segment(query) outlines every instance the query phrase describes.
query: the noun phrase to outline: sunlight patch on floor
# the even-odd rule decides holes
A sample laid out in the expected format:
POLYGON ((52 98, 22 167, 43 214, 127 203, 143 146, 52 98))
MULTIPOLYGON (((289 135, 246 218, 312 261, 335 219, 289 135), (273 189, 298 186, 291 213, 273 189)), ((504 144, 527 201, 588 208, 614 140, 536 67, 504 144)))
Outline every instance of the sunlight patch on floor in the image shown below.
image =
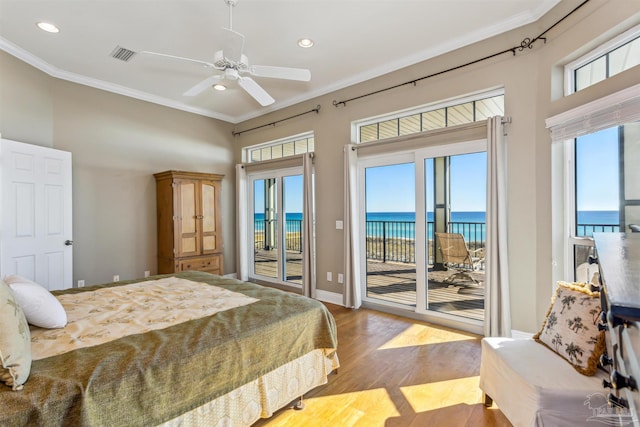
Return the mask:
POLYGON ((408 347, 420 345, 433 344, 448 342, 476 340, 474 336, 468 334, 455 332, 450 330, 441 329, 419 324, 413 324, 377 349, 381 350, 408 347))
POLYGON ((401 391, 416 413, 424 412, 432 410, 462 403, 471 405, 481 403, 481 392, 479 388, 479 377, 475 376, 432 383, 400 387, 401 391))
POLYGON ((295 426, 315 427, 338 426, 342 427, 375 425, 382 420, 400 415, 394 403, 384 388, 313 398, 305 399, 305 409, 301 411, 287 410, 282 412, 267 423, 271 427, 280 426, 295 426), (326 408, 332 408, 329 413, 326 408))

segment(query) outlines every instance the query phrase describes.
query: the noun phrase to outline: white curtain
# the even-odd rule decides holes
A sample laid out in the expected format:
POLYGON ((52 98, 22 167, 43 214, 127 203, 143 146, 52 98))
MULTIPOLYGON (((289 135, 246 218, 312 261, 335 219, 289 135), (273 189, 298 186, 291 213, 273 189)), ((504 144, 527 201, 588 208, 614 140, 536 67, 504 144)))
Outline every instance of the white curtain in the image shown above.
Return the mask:
POLYGON ((506 156, 506 141, 501 117, 497 116, 488 119, 487 128, 487 191, 486 258, 487 262, 485 284, 485 315, 484 330, 485 336, 511 336, 511 324, 508 261, 507 238, 507 223, 506 156))
POLYGON ((237 250, 236 257, 236 264, 237 278, 244 281, 248 280, 249 263, 247 249, 248 242, 247 201, 247 175, 244 165, 238 164, 236 167, 236 221, 237 233, 236 246, 237 250))
POLYGON ((315 286, 316 282, 315 265, 315 237, 314 196, 313 173, 313 153, 306 153, 303 157, 303 225, 304 229, 302 233, 303 266, 303 285, 302 289, 303 295, 310 297, 315 297, 315 286))
POLYGON ((344 271, 345 277, 343 299, 343 305, 346 307, 359 308, 361 305, 360 272, 358 265, 360 259, 358 214, 357 209, 357 163, 358 157, 354 145, 346 145, 344 148, 344 178, 345 182, 344 195, 344 271))

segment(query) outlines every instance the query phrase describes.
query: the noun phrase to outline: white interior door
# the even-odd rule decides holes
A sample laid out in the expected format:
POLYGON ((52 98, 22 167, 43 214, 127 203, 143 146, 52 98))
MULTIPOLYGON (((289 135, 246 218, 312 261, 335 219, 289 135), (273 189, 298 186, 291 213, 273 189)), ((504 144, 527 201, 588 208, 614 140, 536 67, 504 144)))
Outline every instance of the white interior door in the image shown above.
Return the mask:
POLYGON ((2 139, 0 148, 1 188, 1 220, 0 272, 2 276, 16 274, 32 280, 50 290, 63 289, 72 287, 72 258, 72 188, 71 153, 54 149, 2 139))

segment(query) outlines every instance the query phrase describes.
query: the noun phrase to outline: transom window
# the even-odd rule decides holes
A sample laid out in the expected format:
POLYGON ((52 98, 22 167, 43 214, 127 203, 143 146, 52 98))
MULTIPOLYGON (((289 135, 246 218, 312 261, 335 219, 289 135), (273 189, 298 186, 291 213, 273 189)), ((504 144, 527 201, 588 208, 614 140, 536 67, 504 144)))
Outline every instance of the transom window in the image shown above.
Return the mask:
POLYGON ((411 134, 457 125, 486 120, 487 118, 498 115, 504 115, 504 95, 501 90, 499 94, 494 91, 493 93, 485 93, 471 98, 454 100, 448 103, 441 103, 437 105, 423 106, 412 110, 367 120, 356 124, 357 136, 357 143, 362 143, 411 134))
POLYGON ((278 159, 292 156, 309 152, 314 152, 314 135, 312 131, 307 133, 252 146, 246 148, 247 154, 247 160, 249 163, 267 160, 278 159))
POLYGON ((602 45, 585 55, 565 66, 566 82, 566 95, 579 91, 640 64, 640 26, 637 26, 602 45))

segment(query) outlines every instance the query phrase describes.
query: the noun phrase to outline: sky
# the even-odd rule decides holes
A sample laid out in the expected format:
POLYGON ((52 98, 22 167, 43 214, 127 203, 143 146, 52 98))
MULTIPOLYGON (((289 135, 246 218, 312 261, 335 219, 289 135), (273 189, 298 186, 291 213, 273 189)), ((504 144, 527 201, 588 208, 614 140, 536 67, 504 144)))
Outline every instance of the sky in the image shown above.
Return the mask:
MULTIPOLYGON (((411 162, 406 164, 368 168, 366 172, 366 198, 367 212, 415 212, 415 189, 414 166, 411 162)), ((486 153, 474 153, 451 157, 450 183, 451 187, 451 209, 455 212, 484 212, 486 208, 486 153)), ((427 211, 433 211, 433 195, 432 190, 433 162, 430 158, 426 162, 427 196, 427 211)))
POLYGON ((614 127, 578 138, 576 145, 576 184, 577 192, 576 197, 578 211, 611 210, 619 210, 618 156, 618 128, 614 127))

